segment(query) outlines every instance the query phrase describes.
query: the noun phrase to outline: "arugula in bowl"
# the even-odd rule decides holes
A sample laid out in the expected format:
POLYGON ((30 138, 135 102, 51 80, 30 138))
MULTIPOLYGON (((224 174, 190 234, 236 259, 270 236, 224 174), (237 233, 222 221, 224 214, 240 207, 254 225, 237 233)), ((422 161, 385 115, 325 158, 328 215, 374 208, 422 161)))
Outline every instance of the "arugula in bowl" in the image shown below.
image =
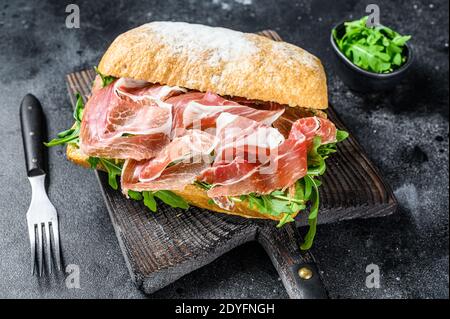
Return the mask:
POLYGON ((402 66, 407 61, 406 42, 410 40, 412 36, 406 35, 402 35, 387 27, 379 25, 371 27, 367 26, 367 16, 357 20, 344 23, 345 29, 343 33, 336 28, 331 31, 336 44, 341 52, 351 61, 359 67, 365 70, 376 73, 390 73, 402 66))

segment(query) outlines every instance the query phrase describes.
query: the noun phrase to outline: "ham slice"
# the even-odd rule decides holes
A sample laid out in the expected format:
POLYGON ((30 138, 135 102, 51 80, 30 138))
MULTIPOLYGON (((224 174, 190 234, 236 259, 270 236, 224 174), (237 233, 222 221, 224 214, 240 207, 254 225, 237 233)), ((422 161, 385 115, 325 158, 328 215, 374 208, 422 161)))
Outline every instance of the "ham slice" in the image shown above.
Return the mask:
POLYGON ((169 167, 164 170, 159 177, 147 182, 143 182, 139 180, 139 177, 144 168, 148 165, 148 161, 138 161, 130 159, 125 161, 124 165, 122 169, 121 184, 122 192, 127 195, 128 190, 141 191, 173 190, 183 190, 185 186, 193 183, 198 175, 200 175, 203 170, 211 165, 205 162, 195 163, 181 163, 169 167))
MULTIPOLYGON (((259 156, 256 161, 248 156, 249 145, 240 141, 241 135, 246 136, 248 131, 257 131, 261 129, 268 131, 275 128, 267 128, 262 124, 246 119, 224 115, 218 118, 218 134, 220 138, 220 145, 227 144, 227 149, 234 148, 235 152, 227 152, 233 156, 231 162, 228 157, 217 159, 213 166, 203 172, 199 180, 215 185, 208 192, 208 196, 212 198, 227 196, 237 196, 251 193, 268 194, 276 190, 289 188, 298 180, 305 176, 307 172, 307 155, 308 147, 314 136, 321 136, 323 143, 329 143, 336 140, 336 130, 333 124, 328 120, 314 117, 298 119, 294 124, 288 139, 284 140, 275 138, 269 139, 266 133, 266 139, 255 139, 259 142, 253 144, 257 146, 258 155, 264 150, 268 151, 267 156, 259 156), (244 148, 244 152, 235 151, 244 148), (234 135, 231 128, 236 128, 234 135)), ((245 138, 242 140, 251 142, 255 140, 245 138)))
POLYGON ((157 100, 162 101, 172 96, 187 92, 187 90, 183 88, 177 86, 157 85, 153 85, 145 81, 129 79, 125 78, 120 78, 115 82, 114 87, 115 94, 119 96, 125 96, 135 101, 141 101, 146 99, 157 100))
POLYGON ((86 155, 100 157, 123 159, 133 158, 138 160, 153 157, 168 144, 171 130, 172 118, 172 112, 171 105, 162 101, 169 96, 180 92, 179 88, 169 88, 156 85, 135 84, 130 88, 130 84, 121 79, 108 86, 95 91, 86 105, 83 115, 80 133, 80 148, 86 155))
POLYGON ((276 154, 271 154, 270 160, 263 164, 251 164, 247 162, 239 163, 236 159, 232 163, 210 168, 202 173, 201 180, 216 185, 208 191, 208 196, 212 198, 224 196, 238 196, 253 193, 264 194, 268 194, 276 190, 288 188, 301 178, 306 175, 307 169, 307 155, 306 142, 292 139, 287 139, 279 148, 276 154), (245 173, 239 176, 233 174, 233 170, 245 173))
POLYGON ((208 168, 211 164, 210 154, 214 149, 216 142, 216 137, 206 132, 195 130, 188 130, 185 135, 176 138, 161 151, 155 158, 141 161, 128 160, 123 168, 122 181, 122 189, 145 190, 174 190, 183 189, 185 185, 193 183, 202 170, 208 168))
POLYGON ((224 112, 231 114, 239 115, 265 124, 270 126, 284 111, 284 107, 277 104, 264 104, 264 108, 258 109, 243 105, 236 102, 225 99, 213 93, 191 92, 167 99, 167 103, 173 104, 173 127, 175 136, 182 135, 184 129, 192 127, 203 130, 215 127, 216 121, 220 114, 224 112))
POLYGON ((238 184, 249 178, 259 170, 262 164, 267 162, 269 158, 271 149, 276 149, 284 141, 284 137, 274 128, 258 122, 250 120, 244 117, 226 113, 222 113, 217 120, 217 128, 216 132, 219 142, 216 148, 216 158, 212 167, 204 171, 202 176, 203 180, 216 186, 208 193, 217 205, 224 209, 230 209, 235 203, 220 194, 214 195, 217 190, 217 185, 226 184, 238 184))
POLYGON ((336 133, 337 131, 335 126, 332 122, 327 119, 316 117, 311 117, 301 118, 296 121, 292 126, 289 137, 296 138, 300 136, 304 136, 309 142, 316 136, 321 136, 321 144, 325 144, 332 143, 336 142, 336 133))
POLYGON ((155 179, 160 176, 169 164, 177 163, 184 161, 188 163, 204 161, 211 163, 209 156, 214 149, 216 142, 215 136, 205 132, 197 130, 188 130, 185 135, 176 138, 169 144, 154 158, 148 161, 148 165, 145 166, 139 176, 139 181, 147 182, 155 179))
POLYGON ((252 163, 261 162, 265 162, 270 149, 274 149, 284 141, 284 138, 277 129, 241 116, 234 115, 227 113, 222 113, 217 120, 217 128, 216 133, 219 141, 216 150, 216 155, 215 166, 219 163, 230 163, 233 159, 238 158, 252 163))

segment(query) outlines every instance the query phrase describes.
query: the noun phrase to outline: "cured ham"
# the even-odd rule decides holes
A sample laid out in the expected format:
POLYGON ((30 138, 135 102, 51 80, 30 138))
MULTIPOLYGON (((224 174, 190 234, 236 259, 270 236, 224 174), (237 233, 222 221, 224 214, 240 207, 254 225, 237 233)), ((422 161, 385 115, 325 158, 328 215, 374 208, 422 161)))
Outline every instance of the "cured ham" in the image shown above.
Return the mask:
POLYGON ((297 138, 304 135, 307 141, 311 141, 315 136, 321 137, 321 144, 325 144, 332 143, 336 142, 336 127, 332 122, 327 119, 316 117, 311 117, 301 118, 296 121, 292 126, 289 137, 297 138))
POLYGON ((277 104, 265 104, 259 109, 246 106, 230 100, 225 99, 216 94, 209 92, 205 93, 197 92, 188 93, 173 97, 166 101, 173 105, 173 121, 174 135, 178 135, 183 134, 183 129, 189 128, 193 126, 198 129, 205 130, 209 128, 215 127, 216 121, 220 114, 225 112, 230 114, 239 115, 265 124, 270 126, 284 111, 284 107, 277 104))
POLYGON ((118 80, 111 85, 95 91, 89 100, 84 110, 80 133, 80 148, 86 155, 100 157, 123 159, 132 158, 137 160, 154 157, 169 143, 172 123, 172 110, 170 104, 162 101, 172 94, 181 92, 179 88, 169 88, 157 85, 150 85, 142 86, 142 84, 131 86, 123 80, 118 80))
POLYGON ((223 166, 213 167, 202 173, 202 180, 210 183, 216 185, 208 191, 208 196, 212 198, 224 196, 238 196, 252 193, 263 194, 268 194, 276 190, 288 188, 301 178, 306 175, 307 169, 307 151, 305 143, 291 139, 287 139, 280 147, 278 151, 278 155, 273 156, 270 161, 260 165, 253 164, 246 174, 237 178, 232 172, 237 170, 238 167, 248 166, 248 163, 240 164, 235 161, 229 164, 223 166))
POLYGON ((140 181, 150 181, 160 176, 161 174, 168 165, 186 161, 187 163, 204 161, 210 163, 212 163, 208 156, 214 149, 216 142, 215 136, 205 132, 197 130, 189 130, 185 135, 176 138, 169 144, 154 158, 148 161, 148 165, 145 166, 139 176, 140 181))
POLYGON ((159 177, 147 182, 143 182, 138 179, 143 169, 148 165, 148 161, 138 161, 130 159, 125 162, 122 169, 121 184, 122 191, 126 196, 129 189, 136 191, 179 190, 183 190, 185 186, 191 184, 196 180, 196 176, 200 175, 203 170, 211 165, 205 162, 195 163, 180 163, 166 168, 159 177))
POLYGON ((305 136, 301 135, 284 140, 281 134, 274 137, 267 133, 263 139, 249 139, 245 137, 246 132, 260 129, 270 132, 275 129, 242 117, 222 116, 218 118, 218 134, 221 138, 220 142, 228 145, 228 150, 234 144, 234 148, 246 150, 253 149, 241 141, 249 141, 254 144, 252 148, 258 152, 258 157, 250 157, 248 152, 237 151, 233 153, 234 157, 230 160, 223 157, 216 159, 214 165, 203 172, 199 179, 215 186, 208 191, 208 196, 212 198, 227 196, 237 196, 252 193, 266 194, 278 189, 284 189, 290 186, 305 175, 307 170, 307 148, 305 136), (265 152, 264 156, 260 156, 261 151, 265 152), (233 134, 232 127, 236 128, 233 134), (223 126, 222 121, 227 122, 223 126), (239 132, 243 132, 243 138, 239 132), (232 140, 234 143, 227 143, 232 140))
POLYGON ((241 116, 234 115, 227 113, 222 113, 217 120, 217 129, 216 131, 218 142, 216 149, 216 156, 215 165, 224 162, 229 163, 236 158, 245 160, 251 163, 261 162, 265 162, 270 149, 274 149, 284 141, 284 137, 274 128, 259 122, 253 121, 241 116))
POLYGON ((119 96, 125 96, 135 101, 141 101, 147 99, 158 101, 162 101, 172 96, 180 94, 187 92, 187 90, 183 88, 177 86, 157 85, 153 85, 145 81, 136 80, 124 78, 119 78, 114 84, 114 89, 115 93, 119 96))
POLYGON ((161 151, 155 158, 141 161, 128 160, 123 168, 122 181, 122 188, 126 190, 130 188, 134 190, 167 190, 182 189, 188 184, 193 183, 202 170, 210 166, 211 162, 209 155, 214 149, 216 142, 216 137, 206 132, 195 130, 188 130, 186 134, 181 137, 176 138, 161 151))

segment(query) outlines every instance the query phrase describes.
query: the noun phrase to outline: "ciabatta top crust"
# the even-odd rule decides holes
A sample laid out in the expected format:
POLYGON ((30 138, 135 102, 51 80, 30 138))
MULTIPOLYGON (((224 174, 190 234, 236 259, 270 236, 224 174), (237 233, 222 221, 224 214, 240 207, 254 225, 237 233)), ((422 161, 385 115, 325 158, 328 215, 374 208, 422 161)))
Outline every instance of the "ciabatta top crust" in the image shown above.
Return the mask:
POLYGON ((152 22, 131 30, 117 37, 105 53, 99 65, 99 69, 103 74, 118 77, 126 77, 150 82, 182 87, 202 91, 210 91, 221 95, 236 96, 265 101, 270 101, 295 107, 326 109, 328 104, 325 72, 319 59, 299 47, 283 42, 277 42, 262 36, 220 28, 180 22, 152 22))

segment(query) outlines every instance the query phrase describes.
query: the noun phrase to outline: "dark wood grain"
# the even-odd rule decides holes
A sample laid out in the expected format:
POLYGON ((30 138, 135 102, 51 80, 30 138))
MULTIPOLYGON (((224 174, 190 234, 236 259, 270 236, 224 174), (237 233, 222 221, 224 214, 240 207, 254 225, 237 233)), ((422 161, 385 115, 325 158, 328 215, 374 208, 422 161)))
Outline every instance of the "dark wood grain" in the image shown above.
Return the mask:
MULTIPOLYGON (((106 173, 96 172, 105 201, 130 273, 136 285, 146 293, 151 293, 171 283, 186 274, 209 263, 221 255, 243 243, 257 239, 264 247, 278 271, 291 298, 321 297, 323 292, 307 288, 308 283, 299 281, 296 271, 300 265, 310 265, 314 269, 314 260, 310 254, 302 254, 297 247, 301 240, 295 227, 291 223, 280 230, 276 229, 274 222, 249 220, 244 218, 211 212, 193 207, 185 212, 161 205, 157 213, 151 213, 142 203, 125 199, 119 191, 115 191, 109 188, 106 173)), ((320 189, 321 203, 319 217, 319 224, 341 221, 347 219, 385 216, 395 211, 397 202, 389 186, 385 183, 377 170, 367 157, 357 140, 351 134, 349 139, 338 145, 338 152, 327 161, 328 169, 322 179, 324 184, 320 189)), ((80 92, 86 101, 95 75, 94 70, 85 70, 67 75, 67 86, 73 106, 76 92, 80 92)), ((331 105, 327 111, 329 118, 340 128, 349 131, 339 118, 331 105)), ((307 225, 307 214, 300 214, 296 220, 297 227, 307 225)), ((280 42, 281 38, 273 31, 263 31, 262 34, 280 42)), ((287 123, 292 120, 287 113, 283 118, 287 123)))

